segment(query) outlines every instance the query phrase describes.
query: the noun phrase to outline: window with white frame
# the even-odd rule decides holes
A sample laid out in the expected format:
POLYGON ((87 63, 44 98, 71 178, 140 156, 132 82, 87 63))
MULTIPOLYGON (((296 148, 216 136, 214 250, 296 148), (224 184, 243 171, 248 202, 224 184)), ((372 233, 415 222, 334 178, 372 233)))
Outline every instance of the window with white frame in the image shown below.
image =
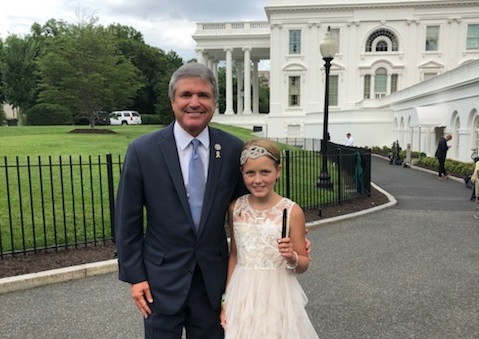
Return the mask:
POLYGON ((364 93, 363 98, 366 99, 370 99, 371 97, 371 76, 370 74, 366 74, 364 77, 364 93))
POLYGON ((375 94, 375 98, 379 99, 387 95, 387 70, 384 68, 379 68, 376 70, 375 77, 374 88, 375 94))
POLYGON ((393 93, 398 91, 398 74, 391 74, 391 87, 390 92, 393 93))
POLYGON ((386 96, 396 92, 399 90, 399 73, 389 73, 387 69, 383 67, 381 67, 376 70, 374 74, 364 74, 363 91, 363 99, 379 99, 386 96))
POLYGON ((385 29, 379 29, 372 33, 368 38, 366 42, 365 51, 368 52, 398 52, 399 44, 395 34, 389 30, 385 29))
POLYGON ((330 75, 329 78, 329 95, 328 97, 329 101, 328 101, 330 106, 337 106, 338 104, 338 75, 330 75))
POLYGON ((479 49, 479 24, 470 24, 468 25, 467 34, 466 49, 469 50, 474 50, 479 49))
POLYGON ((438 49, 439 35, 439 26, 428 26, 426 27, 426 31, 425 50, 428 51, 437 51, 438 49))
POLYGON ((382 40, 380 39, 376 42, 374 50, 377 52, 387 52, 388 50, 388 42, 386 40, 382 40))
POLYGON ((300 54, 301 52, 301 30, 290 30, 289 33, 289 54, 300 54))
POLYGON ((290 76, 289 79, 289 106, 292 107, 296 107, 300 106, 300 76, 290 76))

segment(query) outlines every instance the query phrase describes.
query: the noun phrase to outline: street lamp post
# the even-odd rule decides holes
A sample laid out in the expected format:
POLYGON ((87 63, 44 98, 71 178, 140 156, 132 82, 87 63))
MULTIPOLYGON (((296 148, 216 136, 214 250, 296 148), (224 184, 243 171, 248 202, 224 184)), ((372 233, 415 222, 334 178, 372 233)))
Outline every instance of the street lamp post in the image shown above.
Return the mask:
POLYGON ((325 88, 324 109, 323 116, 324 114, 323 127, 323 137, 321 146, 322 160, 322 168, 317 183, 317 188, 332 189, 333 185, 327 168, 328 146, 329 135, 328 130, 329 101, 329 77, 331 65, 334 56, 338 51, 338 43, 335 39, 331 37, 330 27, 328 27, 325 37, 320 44, 320 52, 325 62, 325 88))

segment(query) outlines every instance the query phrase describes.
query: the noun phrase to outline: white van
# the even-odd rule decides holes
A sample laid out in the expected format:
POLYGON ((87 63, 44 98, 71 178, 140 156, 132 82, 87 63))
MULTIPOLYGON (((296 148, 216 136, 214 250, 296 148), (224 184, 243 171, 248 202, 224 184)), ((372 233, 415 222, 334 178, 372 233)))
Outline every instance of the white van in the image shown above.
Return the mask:
POLYGON ((111 125, 138 125, 142 124, 142 121, 140 113, 136 111, 128 110, 124 110, 126 111, 114 111, 110 113, 110 121, 111 125))

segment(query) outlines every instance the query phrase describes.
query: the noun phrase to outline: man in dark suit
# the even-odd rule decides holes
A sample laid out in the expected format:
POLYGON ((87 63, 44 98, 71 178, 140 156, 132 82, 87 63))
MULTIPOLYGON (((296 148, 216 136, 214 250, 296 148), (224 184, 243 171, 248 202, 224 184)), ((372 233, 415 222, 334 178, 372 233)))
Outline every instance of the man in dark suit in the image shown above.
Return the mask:
POLYGON ((439 140, 437 149, 435 153, 435 157, 437 158, 439 163, 438 172, 438 179, 447 179, 448 177, 445 167, 445 163, 447 152, 450 146, 448 146, 447 141, 451 140, 452 136, 448 133, 445 137, 441 137, 441 139, 439 140))
POLYGON ((246 192, 240 173, 240 154, 243 143, 240 139, 207 125, 213 117, 218 96, 217 84, 213 73, 205 66, 193 63, 182 66, 172 76, 169 87, 169 97, 175 116, 175 121, 163 129, 138 138, 129 145, 122 170, 117 196, 115 220, 115 235, 118 255, 120 280, 130 283, 132 297, 145 319, 145 338, 180 339, 183 327, 190 339, 212 339, 225 337, 219 319, 221 296, 225 288, 228 254, 227 239, 224 226, 226 212, 230 201, 246 192), (199 139, 198 152, 204 165, 206 184, 199 223, 194 222, 190 206, 199 200, 189 201, 190 181, 187 173, 192 170, 188 167, 193 151, 192 139, 199 139), (145 215, 147 228, 143 227, 145 215))

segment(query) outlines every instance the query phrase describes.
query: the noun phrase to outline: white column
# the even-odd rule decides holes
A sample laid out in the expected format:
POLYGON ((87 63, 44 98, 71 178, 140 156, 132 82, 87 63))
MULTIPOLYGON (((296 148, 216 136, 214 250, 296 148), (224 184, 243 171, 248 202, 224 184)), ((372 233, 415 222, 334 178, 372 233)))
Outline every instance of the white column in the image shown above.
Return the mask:
POLYGON ((208 68, 213 72, 214 67, 215 69, 216 62, 214 58, 213 57, 209 57, 208 60, 208 68))
POLYGON ((203 49, 196 49, 197 55, 197 62, 201 64, 204 64, 204 60, 203 49))
MULTIPOLYGON (((276 53, 272 50, 270 50, 270 61, 271 65, 270 80, 269 84, 270 88, 270 109, 269 116, 275 116, 277 117, 283 114, 284 107, 287 107, 287 98, 285 94, 287 91, 287 86, 285 80, 285 76, 282 71, 283 60, 279 53, 276 53)), ((287 48, 287 40, 283 38, 281 24, 272 24, 271 29, 270 44, 280 51, 287 48)), ((268 136, 276 137, 277 136, 283 136, 283 132, 278 128, 269 122, 270 120, 268 119, 268 136)), ((317 95, 321 97, 321 94, 317 95)), ((324 97, 324 92, 322 96, 324 97)))
POLYGON ((471 149, 470 144, 471 146, 470 141, 471 131, 469 127, 464 127, 466 128, 459 128, 458 131, 458 138, 457 143, 458 147, 456 157, 460 161, 470 161, 470 151, 471 149))
MULTIPOLYGON (((216 61, 214 61, 212 65, 212 71, 216 80, 218 86, 218 62, 216 61)), ((215 113, 218 114, 219 114, 219 108, 218 103, 217 101, 216 106, 215 113)))
POLYGON ((250 71, 251 58, 250 56, 251 48, 243 48, 244 54, 244 114, 250 114, 252 113, 251 108, 251 69, 250 71))
POLYGON ((376 98, 375 87, 375 74, 371 74, 370 83, 370 99, 374 99, 376 98))
POLYGON ((218 62, 213 60, 211 69, 216 79, 218 79, 218 62))
POLYGON ((258 114, 259 112, 259 86, 258 65, 258 60, 254 60, 253 63, 253 114, 258 114))
POLYGON ((237 73, 237 114, 243 114, 243 94, 244 96, 243 87, 243 62, 241 61, 236 63, 237 73))
POLYGON ((207 67, 209 68, 210 64, 210 58, 207 52, 203 52, 203 59, 204 59, 202 63, 203 64, 207 67))
POLYGON ((226 50, 225 48, 226 56, 226 109, 224 113, 225 114, 234 114, 233 105, 233 97, 232 74, 232 50, 231 48, 227 48, 226 50))
POLYGON ((392 94, 391 93, 391 85, 392 75, 389 71, 388 69, 387 72, 387 78, 386 76, 387 82, 386 95, 392 94))

